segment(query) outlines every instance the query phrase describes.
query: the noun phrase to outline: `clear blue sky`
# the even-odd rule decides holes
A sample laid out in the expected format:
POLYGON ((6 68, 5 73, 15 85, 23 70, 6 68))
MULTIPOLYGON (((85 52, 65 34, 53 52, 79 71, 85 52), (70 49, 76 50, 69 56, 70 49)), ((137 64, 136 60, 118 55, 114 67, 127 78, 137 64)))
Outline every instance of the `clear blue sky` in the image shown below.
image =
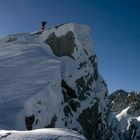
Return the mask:
POLYGON ((123 89, 129 91, 135 90, 136 91, 140 91, 140 0, 0 0, 0 38, 1 36, 19 32, 32 32, 40 29, 40 24, 43 18, 48 21, 48 26, 50 27, 54 25, 70 21, 78 23, 86 24, 92 27, 92 36, 99 61, 99 68, 100 72, 106 81, 107 82, 110 93, 115 90, 119 89, 123 89))

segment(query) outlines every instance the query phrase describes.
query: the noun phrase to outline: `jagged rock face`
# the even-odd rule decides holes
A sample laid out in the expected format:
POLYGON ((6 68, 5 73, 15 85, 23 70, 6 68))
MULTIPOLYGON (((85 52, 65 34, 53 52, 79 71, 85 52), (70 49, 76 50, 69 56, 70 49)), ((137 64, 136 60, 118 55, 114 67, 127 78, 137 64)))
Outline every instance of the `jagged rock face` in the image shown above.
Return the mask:
MULTIPOLYGON (((68 23, 63 25, 51 28, 44 32, 29 34, 20 34, 8 36, 0 41, 0 62, 2 69, 0 69, 0 73, 5 83, 9 84, 9 89, 3 85, 0 85, 1 99, 6 99, 0 101, 0 111, 11 109, 13 109, 13 117, 9 119, 5 118, 9 122, 5 125, 4 119, 2 122, 1 128, 9 128, 8 124, 12 121, 11 129, 30 129, 54 127, 64 128, 67 127, 78 131, 84 134, 89 140, 100 139, 111 139, 111 134, 107 120, 109 115, 108 99, 107 95, 108 93, 106 83, 100 75, 98 69, 97 57, 95 53, 91 51, 92 44, 90 38, 90 31, 89 27, 83 25, 79 25, 71 23, 68 23), (4 74, 6 70, 11 72, 8 76, 4 74), (6 103, 9 107, 2 105, 6 103)), ((2 116, 7 116, 6 111, 2 116)))
POLYGON ((115 114, 119 114, 121 111, 129 106, 130 106, 128 112, 130 114, 136 113, 137 112, 139 116, 140 114, 140 94, 138 94, 135 92, 127 92, 123 90, 119 90, 113 93, 109 96, 110 107, 111 111, 115 113, 115 114))
POLYGON ((84 136, 75 131, 68 129, 58 128, 42 129, 44 128, 30 131, 21 131, 13 130, 15 131, 5 130, 1 130, 0 133, 0 139, 3 140, 87 140, 84 136))
POLYGON ((64 35, 63 35, 59 37, 56 36, 54 32, 51 34, 49 36, 46 40, 45 42, 50 46, 56 56, 60 57, 63 56, 68 56, 72 58, 73 58, 72 55, 72 54, 74 51, 75 45, 75 41, 74 41, 75 39, 74 35, 72 31, 69 31, 69 32, 64 35))
POLYGON ((140 105, 140 94, 135 92, 127 92, 123 90, 117 90, 117 91, 113 93, 109 96, 110 106, 111 111, 115 114, 120 124, 121 135, 120 133, 120 135, 122 140, 131 139, 131 140, 135 140, 140 139, 140 105))

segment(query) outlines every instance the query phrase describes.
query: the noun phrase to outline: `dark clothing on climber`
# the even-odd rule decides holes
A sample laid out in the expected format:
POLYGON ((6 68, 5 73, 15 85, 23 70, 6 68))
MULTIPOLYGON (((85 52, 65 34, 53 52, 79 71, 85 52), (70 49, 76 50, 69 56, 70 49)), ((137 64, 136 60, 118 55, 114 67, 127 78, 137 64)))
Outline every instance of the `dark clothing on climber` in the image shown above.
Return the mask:
POLYGON ((42 26, 45 26, 47 22, 48 21, 42 21, 42 26))
POLYGON ((42 29, 41 27, 42 31, 45 31, 46 27, 45 26, 47 22, 48 21, 42 21, 42 29))

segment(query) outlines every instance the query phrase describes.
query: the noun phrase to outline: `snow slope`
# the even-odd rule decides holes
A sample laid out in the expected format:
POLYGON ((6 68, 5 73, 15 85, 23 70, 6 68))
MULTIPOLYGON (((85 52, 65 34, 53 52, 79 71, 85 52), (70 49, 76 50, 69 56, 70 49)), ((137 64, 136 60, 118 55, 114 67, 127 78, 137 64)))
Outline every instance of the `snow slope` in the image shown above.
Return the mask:
POLYGON ((83 136, 74 131, 66 129, 53 129, 55 128, 51 129, 51 128, 49 129, 40 129, 29 131, 12 131, 0 130, 0 139, 3 140, 85 140, 87 139, 83 136))
MULTIPOLYGON (((41 93, 41 96, 46 96, 43 94, 48 93, 47 96, 51 96, 50 97, 52 104, 51 108, 52 109, 48 108, 48 112, 53 109, 53 104, 57 105, 57 102, 55 98, 55 94, 53 86, 55 86, 55 90, 57 90, 57 94, 61 95, 60 88, 60 64, 59 62, 52 53, 48 46, 30 35, 31 34, 18 34, 9 36, 0 40, 0 73, 1 77, 0 82, 0 112, 1 110, 0 116, 1 128, 10 129, 25 129, 25 115, 26 110, 25 109, 27 105, 29 113, 31 106, 25 103, 29 98, 29 103, 33 95, 36 99, 41 93), (16 37, 16 41, 8 42, 8 40, 16 37), (51 84, 49 83, 53 78, 53 83, 51 84), (51 86, 53 87, 50 89, 51 86)), ((51 112, 49 112, 50 117, 51 116, 51 112)), ((58 100, 59 96, 58 95, 57 100, 58 100)))
POLYGON ((97 56, 93 48, 90 36, 90 29, 88 26, 71 23, 68 23, 53 27, 43 32, 14 34, 0 39, 0 116, 0 129, 20 130, 44 128, 68 128, 76 130, 84 134, 89 140, 100 139, 109 139, 113 138, 110 126, 108 125, 108 121, 110 113, 108 106, 108 92, 106 83, 98 71, 98 65, 97 56))

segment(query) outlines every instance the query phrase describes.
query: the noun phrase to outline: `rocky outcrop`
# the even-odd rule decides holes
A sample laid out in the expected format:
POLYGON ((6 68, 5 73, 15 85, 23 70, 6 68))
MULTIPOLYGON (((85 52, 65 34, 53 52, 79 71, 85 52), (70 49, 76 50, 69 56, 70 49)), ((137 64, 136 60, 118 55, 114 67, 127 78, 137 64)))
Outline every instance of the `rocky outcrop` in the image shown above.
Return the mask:
POLYGON ((34 122, 35 118, 35 116, 34 115, 30 116, 26 117, 28 116, 25 117, 25 122, 27 129, 28 130, 32 130, 32 126, 34 122))
POLYGON ((139 116, 140 114, 140 94, 139 94, 135 92, 127 92, 123 90, 117 90, 116 92, 112 93, 109 97, 110 106, 110 110, 116 114, 118 114, 124 110, 125 108, 129 107, 128 113, 131 114, 135 113, 137 112, 139 116))
POLYGON ((45 43, 47 43, 51 48, 56 56, 60 57, 63 56, 67 56, 73 58, 71 54, 74 52, 75 44, 75 40, 74 42, 75 38, 74 35, 72 31, 67 32, 66 34, 59 37, 56 36, 55 33, 50 34, 48 38, 46 39, 45 43))
POLYGON ((140 139, 140 94, 136 92, 127 92, 123 90, 118 90, 114 92, 109 96, 110 106, 111 111, 115 114, 117 119, 118 119, 120 126, 120 136, 122 140, 127 140, 125 139, 131 140, 135 140, 140 139))

